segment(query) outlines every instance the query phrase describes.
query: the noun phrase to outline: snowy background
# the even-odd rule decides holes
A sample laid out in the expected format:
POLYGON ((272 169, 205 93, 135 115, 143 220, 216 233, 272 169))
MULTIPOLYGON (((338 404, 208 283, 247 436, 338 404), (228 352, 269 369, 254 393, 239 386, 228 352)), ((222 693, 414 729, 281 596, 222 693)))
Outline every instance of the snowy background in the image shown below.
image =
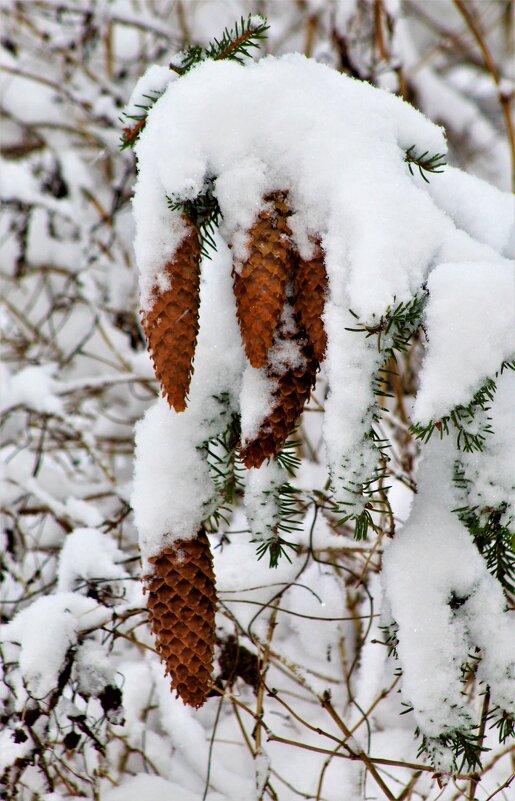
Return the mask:
MULTIPOLYGON (((508 799, 514 756, 511 740, 501 743, 484 710, 509 710, 514 694, 506 595, 452 508, 501 509, 508 530, 515 449, 509 418, 514 381, 508 370, 499 376, 485 453, 460 453, 460 468, 473 483, 460 492, 451 479, 456 466, 456 441, 434 435, 419 460, 419 444, 407 431, 411 421, 426 425, 466 403, 511 354, 513 209, 509 195, 512 170, 506 115, 512 35, 508 2, 477 2, 474 18, 496 66, 494 75, 458 4, 445 0, 306 2, 61 2, 0 0, 1 225, 0 503, 2 512, 0 785, 6 799, 62 801, 77 797, 107 801, 204 801, 408 799, 508 799), (206 158, 217 166, 224 238, 239 242, 259 197, 285 180, 296 202, 298 247, 326 224, 327 267, 334 291, 326 316, 330 354, 299 429, 295 553, 273 570, 255 555, 261 492, 280 480, 273 469, 249 473, 226 522, 211 534, 219 599, 214 695, 195 712, 171 695, 150 634, 142 589, 138 531, 147 557, 170 529, 181 536, 199 523, 194 514, 210 498, 195 448, 185 465, 182 442, 205 441, 206 401, 224 387, 237 396, 243 363, 234 317, 227 306, 231 257, 221 236, 203 286, 200 337, 189 408, 182 418, 156 397, 158 389, 141 331, 132 198, 136 177, 134 153, 119 150, 122 111, 148 65, 167 67, 170 57, 192 40, 204 43, 250 11, 267 14, 271 26, 264 53, 305 53, 336 72, 296 58, 245 68, 207 64, 173 85, 157 106, 139 147, 141 177, 136 202, 138 263, 148 288, 164 245, 157 224, 167 214, 165 192, 184 192, 186 179, 202 183, 206 158), (343 329, 354 324, 348 306, 364 321, 380 316, 393 297, 408 302, 429 275, 423 332, 413 337, 382 402, 380 433, 389 440, 388 504, 374 516, 365 541, 355 541, 352 519, 343 525, 328 493, 328 467, 337 485, 339 463, 354 475, 370 455, 361 450, 364 409, 374 407, 368 375, 378 367, 376 340, 343 329), (417 725, 428 738, 446 726, 478 725, 485 719, 479 784, 466 768, 449 780, 449 751, 418 753, 417 725), (450 167, 426 181, 404 163, 404 152, 415 143, 419 152, 446 152, 450 167), (231 114, 244 123, 239 143, 230 139, 231 114), (345 193, 338 192, 335 168, 344 163, 345 193), (391 94, 353 83, 335 72, 361 79, 391 94), (399 93, 429 118, 394 100, 399 93), (165 138, 167 119, 175 114, 178 122, 165 138), (138 460, 134 476, 134 425, 137 429, 138 460), (467 652, 471 643, 481 649, 482 661, 467 652), (326 148, 340 136, 341 152, 326 148), (295 138, 304 124, 312 137, 295 138), (301 107, 298 92, 312 93, 301 107), (344 283, 338 264, 348 264, 344 283)), ((248 404, 240 410, 245 421, 256 411, 248 404)))

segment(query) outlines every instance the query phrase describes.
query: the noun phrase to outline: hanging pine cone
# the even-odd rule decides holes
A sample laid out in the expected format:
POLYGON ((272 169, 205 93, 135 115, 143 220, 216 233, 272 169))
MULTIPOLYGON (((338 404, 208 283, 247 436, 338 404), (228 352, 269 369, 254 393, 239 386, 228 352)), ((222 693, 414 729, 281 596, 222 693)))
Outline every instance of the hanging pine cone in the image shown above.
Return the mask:
POLYGON ((263 198, 271 204, 271 208, 263 209, 248 234, 249 257, 241 266, 240 273, 234 272, 234 291, 236 299, 237 315, 247 358, 252 366, 257 368, 264 367, 267 361, 267 354, 273 342, 274 333, 279 323, 285 299, 286 285, 292 268, 292 255, 289 237, 291 233, 287 221, 290 212, 285 200, 285 192, 275 192, 263 198))
POLYGON ((319 239, 314 244, 315 250, 313 258, 306 261, 299 257, 296 264, 294 275, 294 293, 295 297, 294 306, 295 312, 300 325, 304 328, 313 348, 314 354, 319 363, 324 360, 327 343, 327 338, 322 318, 327 287, 327 277, 324 260, 324 254, 319 239))
POLYGON ((150 560, 154 570, 151 576, 147 577, 148 603, 152 630, 156 638, 157 649, 171 679, 171 686, 186 704, 198 708, 205 702, 210 689, 215 637, 216 589, 210 547, 206 532, 202 528, 196 538, 189 540, 180 540, 150 560))
POLYGON ((268 417, 262 422, 255 438, 243 442, 239 457, 247 468, 260 467, 264 460, 276 455, 294 429, 315 384, 319 363, 314 354, 313 347, 302 329, 297 326, 294 321, 290 320, 280 326, 275 336, 274 346, 269 354, 272 358, 266 368, 267 377, 274 382, 273 397, 274 405, 268 417), (293 343, 296 347, 299 358, 290 365, 286 364, 282 365, 274 352, 284 346, 293 343))
POLYGON ((142 324, 157 377, 171 406, 178 412, 184 411, 193 369, 192 365, 198 331, 200 268, 200 250, 198 233, 192 224, 187 220, 188 233, 181 243, 172 260, 165 265, 165 271, 169 279, 170 288, 162 291, 155 287, 153 293, 152 306, 150 310, 142 314, 142 324))

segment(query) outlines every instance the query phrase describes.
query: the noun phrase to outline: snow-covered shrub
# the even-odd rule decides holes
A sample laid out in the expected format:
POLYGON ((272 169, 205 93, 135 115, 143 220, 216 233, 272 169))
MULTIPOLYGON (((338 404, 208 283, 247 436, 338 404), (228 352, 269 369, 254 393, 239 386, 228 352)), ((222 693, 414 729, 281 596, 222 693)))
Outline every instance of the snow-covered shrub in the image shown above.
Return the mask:
MULTIPOLYGON (((159 93, 168 84, 170 55, 256 9, 240 1, 179 3, 170 11, 153 3, 42 3, 2 3, 1 79, 2 131, 2 360, 0 379, 2 422, 2 655, 0 769, 6 799, 168 798, 232 801, 260 798, 418 798, 489 797, 509 782, 511 642, 505 610, 513 584, 513 449, 509 334, 511 202, 495 188, 449 165, 433 175, 431 157, 446 150, 441 130, 398 100, 297 56, 252 65, 206 64, 177 79, 154 106, 140 143, 159 142, 148 157, 155 192, 145 213, 172 220, 165 194, 185 195, 167 151, 182 131, 181 154, 204 142, 184 177, 201 181, 209 148, 223 219, 211 261, 205 261, 200 333, 188 411, 175 416, 160 399, 139 324, 130 198, 135 172, 131 150, 119 151, 119 116, 140 74, 157 61, 144 86, 159 93), (333 293, 327 309, 328 356, 297 434, 298 443, 280 462, 244 474, 233 453, 234 438, 216 434, 219 406, 210 399, 224 383, 232 414, 258 387, 246 374, 229 304, 231 257, 225 242, 241 247, 265 191, 290 190, 298 248, 308 252, 310 234, 322 234, 333 293), (139 454, 134 492, 137 522, 146 543, 159 542, 164 529, 205 519, 214 551, 219 601, 214 697, 196 713, 171 696, 149 634, 140 582, 139 550, 132 514, 132 427, 147 412, 138 430, 139 454), (257 80, 253 93, 224 108, 217 81, 222 72, 229 82, 257 80), (294 102, 298 80, 309 93, 308 69, 326 88, 331 100, 313 90, 311 109, 294 102), (256 556, 283 539, 294 542, 274 570, 256 556), (291 83, 277 111, 277 70, 291 70, 291 83), (302 112, 316 123, 304 139, 290 133, 302 112), (242 146, 253 140, 252 152, 234 154, 240 124, 242 146), (329 102, 331 110, 325 129, 315 111, 329 102), (461 774, 444 791, 436 790, 449 771, 461 774), (187 464, 175 455, 182 446, 192 446, 187 464), (325 148, 330 134, 339 136, 337 148, 325 148), (166 143, 154 133, 166 125, 166 143)), ((319 2, 269 4, 269 52, 302 51, 333 68, 404 96, 447 129, 450 161, 507 189, 509 158, 501 103, 509 84, 491 79, 472 40, 457 39, 463 66, 434 37, 461 29, 451 3, 319 2)), ((503 3, 485 3, 479 26, 503 73, 503 3)), ((240 414, 252 422, 252 403, 244 402, 240 414)))

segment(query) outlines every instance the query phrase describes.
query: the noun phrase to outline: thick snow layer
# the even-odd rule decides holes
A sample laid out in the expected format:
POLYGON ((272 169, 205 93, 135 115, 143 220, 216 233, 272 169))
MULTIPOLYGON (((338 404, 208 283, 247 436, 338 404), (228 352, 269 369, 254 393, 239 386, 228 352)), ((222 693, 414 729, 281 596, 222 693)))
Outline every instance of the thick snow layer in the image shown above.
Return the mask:
POLYGON ((206 178, 214 176, 226 233, 245 230, 260 208, 263 193, 277 189, 289 189, 292 205, 306 232, 321 234, 330 263, 338 262, 338 269, 329 268, 334 293, 347 285, 350 289, 352 306, 364 314, 382 311, 394 294, 405 299, 418 288, 432 256, 435 234, 446 221, 424 191, 415 185, 404 162, 404 151, 415 143, 422 151, 445 152, 443 131, 397 97, 342 75, 314 61, 296 54, 277 58, 269 57, 245 67, 229 62, 205 62, 169 86, 151 112, 137 147, 139 177, 134 200, 137 227, 136 246, 144 304, 163 264, 175 250, 183 234, 180 222, 172 226, 165 196, 194 197, 202 191, 206 178))
POLYGON ((489 573, 469 534, 452 511, 454 499, 451 490, 453 451, 447 442, 428 445, 419 473, 419 493, 416 497, 410 519, 384 553, 383 582, 392 616, 398 626, 398 651, 403 670, 402 685, 403 696, 413 707, 417 723, 428 736, 434 737, 467 723, 459 666, 467 662, 471 647, 477 646, 482 649, 481 676, 486 682, 495 686, 499 704, 508 710, 513 702, 513 679, 515 675, 515 630, 505 610, 505 601, 500 585, 489 573))
POLYGON ((428 280, 429 298, 425 313, 428 342, 427 354, 420 373, 420 387, 413 411, 414 419, 423 422, 441 417, 456 405, 468 403, 487 377, 492 376, 499 370, 503 361, 515 354, 514 308, 515 292, 515 271, 509 263, 464 262, 460 263, 440 264, 432 273, 428 280))
POLYGON ((63 414, 63 400, 56 395, 57 382, 52 377, 56 367, 50 365, 26 367, 16 374, 10 376, 6 368, 0 365, 0 411, 4 411, 11 407, 22 405, 39 412, 53 414, 63 414))
POLYGON ((227 246, 219 239, 217 252, 207 265, 201 286, 200 330, 195 357, 189 404, 185 412, 178 414, 170 409, 165 399, 161 398, 151 407, 137 426, 134 486, 132 499, 144 563, 144 572, 148 570, 147 559, 175 540, 195 536, 202 522, 212 511, 216 493, 202 446, 208 439, 224 432, 231 421, 231 415, 239 395, 243 358, 230 283, 231 261, 227 246))
MULTIPOLYGON (((483 453, 460 453, 459 458, 468 481, 465 497, 468 505, 473 507, 497 509, 502 504, 506 504, 505 520, 515 519, 515 427, 513 423, 513 400, 515 396, 515 373, 507 369, 496 381, 497 388, 489 413, 492 431, 485 439, 483 453)), ((466 505, 460 502, 459 506, 466 505)))
POLYGON ((124 114, 128 117, 139 117, 143 115, 146 108, 152 105, 153 100, 160 95, 171 81, 177 79, 178 75, 167 66, 151 65, 137 82, 133 90, 129 101, 124 110, 124 114))
MULTIPOLYGON (((313 60, 294 54, 242 66, 229 62, 204 62, 168 86, 149 114, 147 124, 137 144, 139 174, 134 201, 137 234, 135 243, 143 307, 149 303, 152 287, 160 284, 164 264, 172 257, 186 230, 180 214, 169 212, 167 197, 192 199, 204 191, 207 179, 214 179, 214 191, 223 214, 220 234, 231 244, 235 268, 246 253, 246 233, 262 207, 266 193, 286 189, 293 214, 290 220, 293 239, 299 251, 306 257, 311 236, 321 238, 330 285, 323 318, 329 342, 324 368, 329 384, 324 431, 329 467, 338 500, 348 499, 347 487, 368 481, 377 463, 377 450, 369 438, 375 401, 371 378, 383 360, 371 340, 348 330, 356 325, 349 308, 364 322, 378 318, 389 305, 413 298, 429 277, 431 296, 428 308, 429 349, 416 410, 417 419, 465 400, 490 371, 498 368, 497 355, 507 349, 498 342, 507 335, 509 265, 502 258, 510 239, 510 198, 487 186, 487 217, 483 216, 476 202, 481 183, 452 170, 441 188, 432 188, 443 175, 432 175, 430 185, 408 169, 404 154, 446 153, 443 131, 398 97, 345 76, 313 60), (482 316, 494 328, 487 339, 482 329, 473 341, 468 333, 478 314, 476 285, 488 283, 487 313, 482 316), (465 305, 455 332, 448 311, 458 295, 465 305), (500 297, 502 312, 489 321, 500 297), (451 342, 452 354, 443 366, 440 354, 446 355, 451 342), (472 357, 465 346, 475 342, 472 357), (440 262, 458 262, 454 267, 440 262)), ((246 367, 239 406, 243 442, 252 438, 272 406, 271 387, 265 372, 246 367)), ((221 319, 226 312, 228 299, 218 308, 221 319)), ((203 274, 217 265, 203 263, 203 274)))
POLYGON ((28 607, 19 612, 13 619, 0 630, 0 641, 18 643, 21 647, 19 658, 19 666, 31 692, 37 698, 45 699, 57 685, 58 676, 64 665, 67 650, 76 645, 78 635, 81 630, 95 627, 100 624, 103 614, 101 609, 95 600, 70 592, 61 592, 53 595, 39 598, 28 607))
POLYGON ((58 582, 57 589, 61 592, 71 592, 75 591, 84 594, 88 593, 88 581, 110 579, 114 581, 127 578, 128 574, 118 563, 124 560, 124 556, 110 536, 95 529, 79 528, 68 535, 60 552, 58 570, 58 582))
POLYGON ((478 241, 490 246, 507 257, 514 254, 510 252, 515 225, 515 200, 512 195, 501 191, 476 177, 454 167, 447 165, 441 174, 433 176, 426 189, 439 207, 448 213, 458 227, 465 231, 478 241))

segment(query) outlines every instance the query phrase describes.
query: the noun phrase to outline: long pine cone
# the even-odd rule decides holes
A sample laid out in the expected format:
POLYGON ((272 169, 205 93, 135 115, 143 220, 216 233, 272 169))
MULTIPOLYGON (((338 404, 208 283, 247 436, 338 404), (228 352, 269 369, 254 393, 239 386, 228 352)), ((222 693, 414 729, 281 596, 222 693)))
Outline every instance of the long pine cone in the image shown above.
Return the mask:
POLYGON ((154 286, 152 307, 149 311, 142 314, 142 323, 157 377, 171 406, 178 412, 184 411, 193 369, 193 360, 198 332, 200 272, 200 248, 198 234, 193 225, 188 221, 188 232, 172 259, 164 266, 169 280, 169 289, 163 291, 154 286))
POLYGON ((323 251, 319 239, 315 243, 315 250, 313 258, 309 260, 298 258, 294 274, 294 307, 297 318, 300 324, 304 328, 313 347, 314 354, 319 363, 324 360, 327 343, 327 338, 322 318, 328 281, 325 267, 323 251))
POLYGON ((249 257, 241 266, 240 274, 234 271, 234 290, 236 301, 237 314, 246 355, 251 365, 257 368, 265 367, 267 361, 267 354, 273 343, 274 333, 280 321, 285 299, 287 282, 291 272, 292 262, 291 244, 289 238, 290 232, 287 221, 290 211, 285 199, 285 192, 275 192, 263 198, 272 204, 272 209, 263 209, 248 234, 249 257))
POLYGON ((216 589, 210 547, 205 531, 201 529, 196 538, 189 540, 180 540, 149 560, 153 566, 153 573, 146 579, 148 594, 147 605, 150 613, 151 627, 156 639, 157 650, 171 678, 171 690, 175 689, 185 704, 198 708, 204 703, 210 690, 215 638, 216 589))
POLYGON ((281 369, 276 365, 268 364, 266 371, 268 378, 274 382, 273 397, 274 405, 269 415, 261 424, 257 434, 253 440, 243 441, 239 456, 246 468, 259 468, 267 458, 276 456, 293 430, 310 396, 311 390, 315 385, 319 362, 314 354, 313 346, 307 338, 304 331, 296 326, 293 330, 286 326, 281 326, 276 333, 275 344, 286 341, 295 342, 299 348, 301 357, 299 364, 281 369))

